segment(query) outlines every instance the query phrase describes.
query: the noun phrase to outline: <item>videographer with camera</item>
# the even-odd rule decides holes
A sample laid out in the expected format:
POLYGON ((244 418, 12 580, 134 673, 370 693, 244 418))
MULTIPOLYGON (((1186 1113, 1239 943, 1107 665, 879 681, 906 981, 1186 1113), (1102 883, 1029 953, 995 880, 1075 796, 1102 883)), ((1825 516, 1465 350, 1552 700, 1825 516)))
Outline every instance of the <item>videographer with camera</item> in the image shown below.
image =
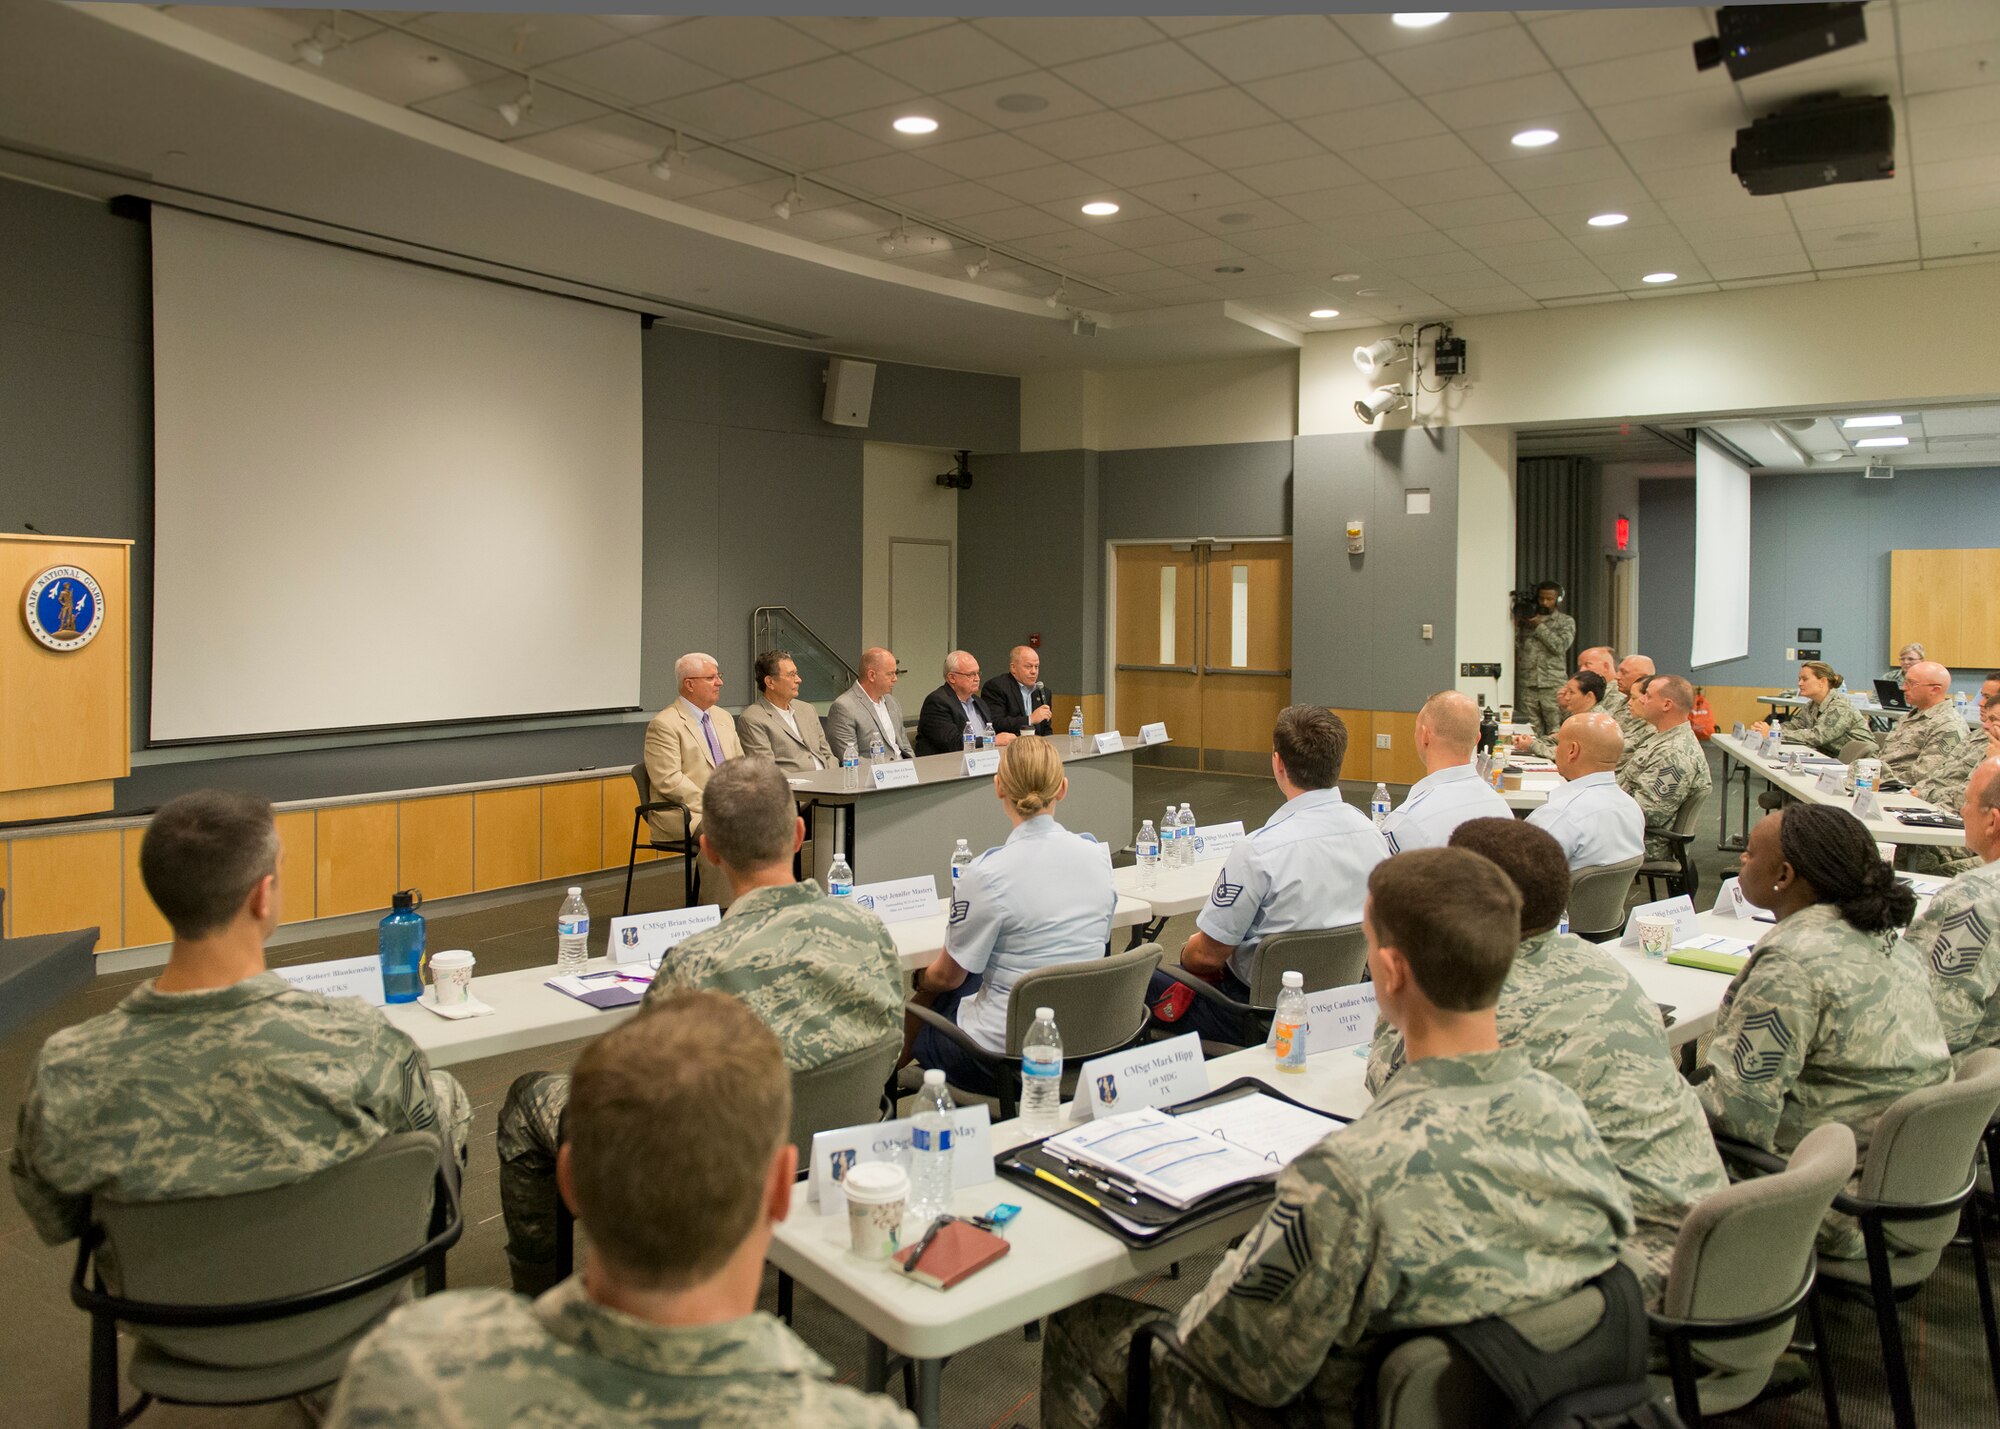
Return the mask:
POLYGON ((1546 580, 1535 587, 1532 600, 1517 594, 1514 612, 1518 645, 1516 665, 1516 707, 1538 736, 1555 733, 1563 719, 1555 697, 1568 676, 1568 650, 1576 635, 1575 620, 1558 609, 1563 594, 1561 585, 1546 580))

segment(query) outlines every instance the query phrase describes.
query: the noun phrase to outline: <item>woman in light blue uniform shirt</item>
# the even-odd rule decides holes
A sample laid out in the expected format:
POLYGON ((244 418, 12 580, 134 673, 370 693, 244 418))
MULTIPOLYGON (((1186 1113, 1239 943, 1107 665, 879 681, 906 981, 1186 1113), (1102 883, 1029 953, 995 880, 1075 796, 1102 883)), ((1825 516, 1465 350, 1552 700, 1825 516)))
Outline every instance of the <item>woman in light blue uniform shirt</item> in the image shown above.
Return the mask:
MULTIPOLYGON (((953 1020, 978 1046, 997 1054, 1004 1052, 1010 994, 1021 977, 1040 968, 1105 956, 1116 898, 1107 848, 1092 837, 1068 832, 1050 812, 1068 792, 1060 758, 1046 739, 1024 736, 1003 749, 994 788, 1014 827, 1003 845, 987 850, 962 872, 953 893, 944 951, 918 978, 917 998, 953 1020)), ((948 1037, 923 1026, 914 1043, 915 1058, 924 1067, 944 1070, 951 1085, 988 1096, 999 1090, 991 1073, 948 1037)))

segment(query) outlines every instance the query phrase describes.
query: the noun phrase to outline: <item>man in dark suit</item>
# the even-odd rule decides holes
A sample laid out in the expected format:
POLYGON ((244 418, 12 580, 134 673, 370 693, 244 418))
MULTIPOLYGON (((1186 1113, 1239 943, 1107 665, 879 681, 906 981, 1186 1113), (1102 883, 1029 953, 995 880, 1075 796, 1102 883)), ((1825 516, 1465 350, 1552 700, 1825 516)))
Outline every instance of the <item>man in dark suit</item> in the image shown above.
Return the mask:
POLYGON ((1039 652, 1028 645, 1018 645, 1010 651, 1009 671, 986 682, 981 692, 988 708, 992 711, 998 730, 1012 734, 1031 733, 1046 736, 1052 734, 1052 713, 1048 691, 1039 679, 1039 652))
POLYGON ((981 694, 978 662, 966 651, 952 651, 944 660, 945 683, 925 697, 920 711, 914 747, 918 755, 956 752, 962 749, 968 728, 985 743, 1007 744, 1015 737, 996 722, 996 714, 981 694))

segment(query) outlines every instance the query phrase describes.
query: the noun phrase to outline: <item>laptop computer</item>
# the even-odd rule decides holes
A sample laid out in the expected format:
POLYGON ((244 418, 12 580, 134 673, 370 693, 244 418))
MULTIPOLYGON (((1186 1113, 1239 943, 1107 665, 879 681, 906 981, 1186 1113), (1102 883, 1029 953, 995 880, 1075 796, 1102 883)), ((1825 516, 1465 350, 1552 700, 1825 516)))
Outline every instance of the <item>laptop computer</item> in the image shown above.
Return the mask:
POLYGON ((1873 681, 1878 701, 1884 709, 1908 710, 1909 706, 1901 686, 1893 679, 1878 679, 1873 681))

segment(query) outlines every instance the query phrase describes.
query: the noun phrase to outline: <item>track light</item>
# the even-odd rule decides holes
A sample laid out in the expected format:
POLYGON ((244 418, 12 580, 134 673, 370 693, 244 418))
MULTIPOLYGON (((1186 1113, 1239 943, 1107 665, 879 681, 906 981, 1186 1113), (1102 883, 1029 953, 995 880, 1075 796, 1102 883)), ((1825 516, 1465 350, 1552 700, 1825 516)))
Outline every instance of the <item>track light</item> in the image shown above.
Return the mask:
POLYGON ((788 221, 792 218, 795 208, 803 207, 804 199, 798 188, 798 180, 795 175, 792 185, 783 197, 771 206, 771 210, 779 219, 788 221))
POLYGON ((1401 338, 1385 337, 1372 343, 1356 347, 1353 351, 1353 361, 1362 375, 1373 376, 1398 363, 1408 360, 1411 354, 1411 344, 1401 338))
POLYGON ((682 147, 680 132, 675 131, 673 146, 661 152, 659 156, 648 165, 649 171, 663 183, 671 179, 676 168, 686 167, 688 160, 688 156, 682 147))
POLYGON ((525 89, 513 100, 502 103, 496 107, 499 115, 510 128, 518 127, 523 118, 532 114, 535 101, 532 76, 528 76, 525 89))
POLYGON ((310 33, 293 44, 294 53, 301 60, 315 67, 322 66, 327 53, 343 44, 344 39, 330 18, 315 26, 310 33))
POLYGON ((1411 405, 1409 394, 1398 385, 1378 388, 1366 399, 1355 402, 1354 413, 1365 424, 1372 426, 1379 417, 1388 412, 1399 410, 1411 405))
POLYGON ((968 279, 976 281, 989 270, 991 262, 991 253, 990 248, 981 260, 975 263, 965 264, 965 271, 968 279))
POLYGON ((1052 309, 1059 309, 1067 305, 1066 280, 1059 279, 1058 287, 1044 299, 1045 305, 1052 309))

